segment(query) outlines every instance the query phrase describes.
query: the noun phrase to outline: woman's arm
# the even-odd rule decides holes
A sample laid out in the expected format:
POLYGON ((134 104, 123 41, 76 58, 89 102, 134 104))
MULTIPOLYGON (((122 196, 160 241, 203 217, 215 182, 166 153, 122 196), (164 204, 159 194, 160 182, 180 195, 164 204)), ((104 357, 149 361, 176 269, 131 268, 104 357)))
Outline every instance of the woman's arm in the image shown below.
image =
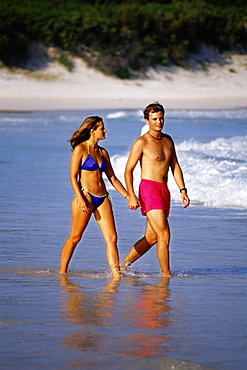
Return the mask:
POLYGON ((78 205, 81 210, 88 212, 89 210, 87 206, 86 198, 85 197, 81 191, 80 176, 81 170, 80 168, 83 155, 83 149, 80 145, 76 146, 72 153, 70 163, 70 179, 71 185, 76 197, 78 200, 78 205))
POLYGON ((109 181, 114 188, 124 197, 128 199, 128 193, 126 189, 120 181, 116 176, 112 167, 110 159, 108 152, 104 149, 103 150, 102 155, 103 153, 106 163, 106 168, 105 173, 109 181))

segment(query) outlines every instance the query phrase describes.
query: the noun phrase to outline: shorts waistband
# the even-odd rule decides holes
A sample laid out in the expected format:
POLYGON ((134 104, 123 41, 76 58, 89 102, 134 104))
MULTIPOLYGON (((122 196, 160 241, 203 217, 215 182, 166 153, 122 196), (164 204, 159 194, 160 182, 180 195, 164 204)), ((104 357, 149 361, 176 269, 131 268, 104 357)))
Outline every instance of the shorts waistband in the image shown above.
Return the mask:
POLYGON ((145 179, 141 179, 141 183, 145 182, 146 183, 150 183, 150 184, 162 186, 168 188, 167 184, 164 184, 153 180, 145 179))

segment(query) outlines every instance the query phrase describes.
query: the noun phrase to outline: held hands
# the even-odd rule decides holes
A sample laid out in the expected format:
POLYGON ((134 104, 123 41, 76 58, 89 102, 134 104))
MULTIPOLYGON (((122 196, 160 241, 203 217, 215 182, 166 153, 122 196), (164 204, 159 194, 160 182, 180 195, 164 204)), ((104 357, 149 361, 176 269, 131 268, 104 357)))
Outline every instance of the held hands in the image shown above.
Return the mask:
POLYGON ((135 196, 129 196, 129 194, 127 198, 128 200, 128 208, 134 210, 135 210, 141 205, 139 199, 135 196))

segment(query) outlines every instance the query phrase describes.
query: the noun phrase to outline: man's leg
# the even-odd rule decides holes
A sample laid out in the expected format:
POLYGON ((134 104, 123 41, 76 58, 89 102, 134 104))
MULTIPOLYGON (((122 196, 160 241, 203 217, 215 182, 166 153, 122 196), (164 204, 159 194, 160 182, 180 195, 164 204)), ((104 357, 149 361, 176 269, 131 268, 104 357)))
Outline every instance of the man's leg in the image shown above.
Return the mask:
POLYGON ((170 231, 169 224, 164 210, 152 210, 147 213, 147 217, 151 227, 157 236, 157 255, 161 270, 164 276, 172 276, 170 271, 169 254, 170 231))
POLYGON ((122 267, 126 267, 133 263, 134 262, 142 256, 157 242, 157 238, 156 235, 149 222, 147 218, 146 225, 146 227, 145 236, 135 243, 131 248, 129 252, 125 258, 121 261, 121 265, 122 267))

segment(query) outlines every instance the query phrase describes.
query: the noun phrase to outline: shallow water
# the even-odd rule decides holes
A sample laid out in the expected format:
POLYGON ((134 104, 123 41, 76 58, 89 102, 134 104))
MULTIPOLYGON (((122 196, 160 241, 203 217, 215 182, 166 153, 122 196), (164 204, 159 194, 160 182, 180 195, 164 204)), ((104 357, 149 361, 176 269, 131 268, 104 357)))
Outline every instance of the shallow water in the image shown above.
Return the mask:
MULTIPOLYGON (((1 243, 0 258, 1 313, 0 368, 19 369, 43 368, 50 369, 86 368, 99 369, 220 369, 245 370, 247 361, 246 310, 247 299, 246 288, 247 267, 246 262, 246 228, 247 210, 246 195, 247 177, 246 154, 247 144, 246 132, 247 110, 213 112, 173 111, 167 113, 166 130, 174 138, 192 203, 186 211, 181 208, 178 192, 171 179, 169 185, 173 198, 170 220, 172 234, 171 247, 171 267, 174 278, 161 278, 154 248, 131 267, 120 281, 112 280, 106 261, 104 243, 94 220, 90 224, 71 262, 68 276, 59 276, 58 269, 61 247, 69 232, 71 191, 69 183, 69 147, 66 140, 89 112, 74 112, 31 114, 0 114, 1 181, 0 236, 1 243)), ((139 112, 126 111, 122 112, 95 112, 105 118, 107 137, 103 145, 109 150, 116 173, 121 179, 130 145, 139 134, 144 123, 139 112)), ((127 253, 131 245, 143 235, 146 220, 139 213, 127 209, 126 200, 110 188, 119 237, 118 245, 121 259, 127 253)))

